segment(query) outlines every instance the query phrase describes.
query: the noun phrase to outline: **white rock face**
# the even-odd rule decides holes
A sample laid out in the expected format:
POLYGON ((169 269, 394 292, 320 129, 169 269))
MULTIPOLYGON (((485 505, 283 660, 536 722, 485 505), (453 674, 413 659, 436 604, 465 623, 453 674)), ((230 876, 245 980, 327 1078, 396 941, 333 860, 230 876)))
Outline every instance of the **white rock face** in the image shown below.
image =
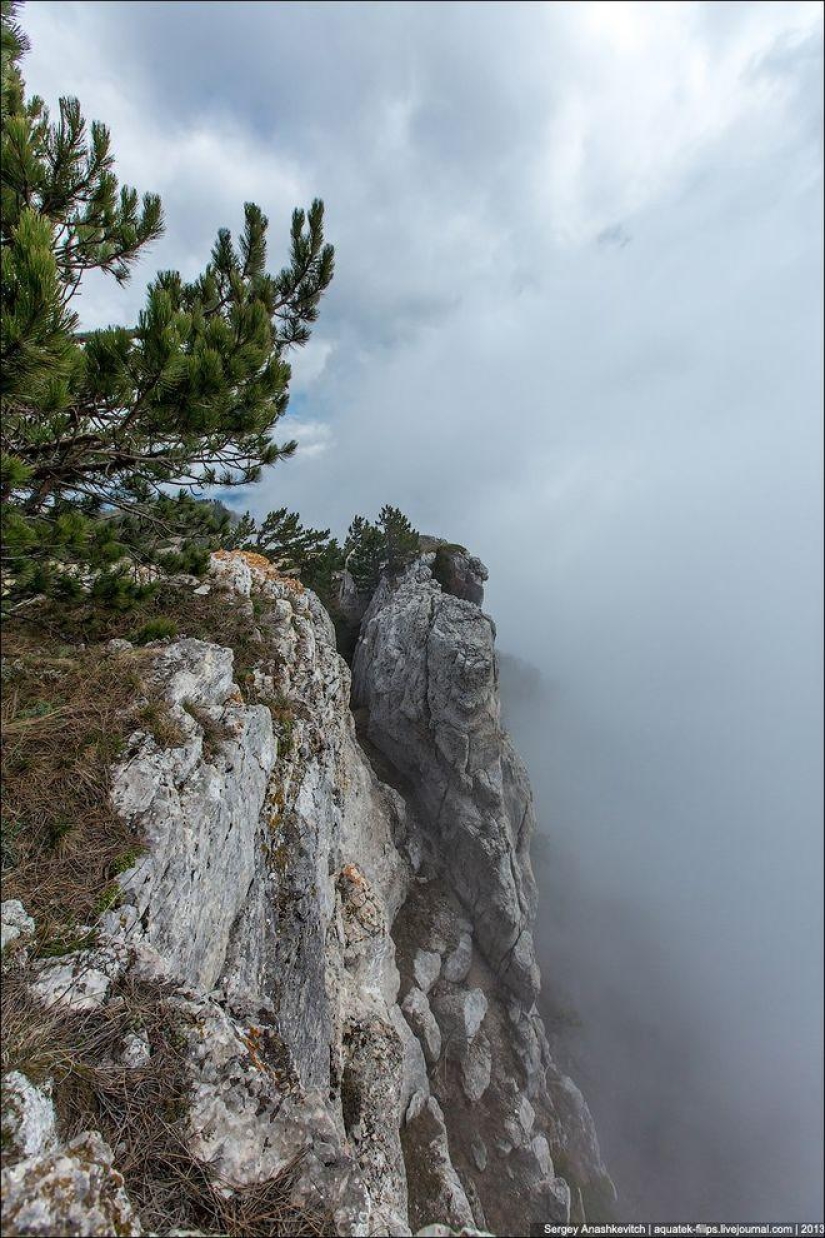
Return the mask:
POLYGON ((96 1133, 87 1132, 71 1142, 64 1150, 30 1157, 2 1172, 4 1235, 29 1235, 49 1238, 56 1234, 71 1234, 83 1238, 109 1238, 113 1235, 140 1236, 142 1231, 123 1186, 123 1178, 112 1166, 112 1151, 96 1133))
POLYGON ((21 901, 14 899, 4 900, 0 906, 0 953, 5 952, 6 948, 18 939, 32 936, 35 929, 34 919, 26 913, 21 901))
POLYGON ((29 1157, 53 1151, 57 1145, 56 1118, 53 1104, 49 1096, 42 1090, 34 1086, 21 1072, 13 1071, 3 1076, 2 1083, 3 1100, 2 1131, 4 1153, 11 1151, 18 1157, 29 1157))
MULTIPOLYGON (((554 1067, 533 999, 538 982, 530 932, 536 899, 528 853, 533 811, 526 774, 499 726, 492 622, 473 604, 482 578, 469 559, 455 585, 464 598, 443 594, 422 561, 397 585, 382 584, 367 616, 355 664, 376 765, 401 791, 379 780, 355 735, 348 668, 336 652, 333 624, 314 595, 241 554, 214 558, 209 589, 256 619, 256 666, 238 685, 232 649, 190 638, 155 647, 152 672, 181 735, 170 749, 137 732, 113 778, 113 803, 148 847, 121 880, 124 902, 102 918, 95 948, 36 965, 35 991, 43 1003, 83 1011, 105 1007, 128 972, 166 982, 185 1031, 191 1082, 190 1151, 231 1187, 264 1181, 303 1151, 291 1198, 293 1206, 328 1211, 339 1235, 409 1235, 411 1230, 483 1232, 496 1194, 508 1191, 500 1232, 526 1207, 553 1220, 569 1216, 570 1190, 554 1173, 551 1153, 562 1148, 584 1183, 603 1172, 590 1114, 578 1090, 554 1067), (404 964, 404 1003, 399 1008, 399 960, 404 964), (413 904, 422 913, 398 929, 413 904)), ((15 1080, 21 1162, 3 1174, 14 1206, 13 1232, 140 1233, 105 1144, 93 1133, 63 1150, 48 1143, 48 1097, 27 1091, 15 1080)), ((118 1061, 131 1070, 146 1064, 150 1041, 131 1034, 123 1040, 118 1061)), ((4 907, 4 926, 26 932, 24 908, 4 907)), ((173 587, 202 588, 182 578, 173 587)))
POLYGON ((206 991, 213 988, 224 964, 230 931, 242 910, 258 867, 258 825, 276 755, 271 715, 264 705, 242 705, 233 682, 233 652, 198 640, 181 640, 159 651, 153 671, 185 739, 179 747, 161 750, 149 736, 139 739, 129 757, 115 772, 112 795, 116 810, 148 840, 149 851, 120 881, 144 928, 134 930, 129 940, 145 940, 168 961, 171 972, 192 986, 206 991), (204 760, 202 727, 186 708, 204 709, 224 735, 219 752, 204 760))
POLYGON ((399 1130, 414 1091, 429 1092, 424 1054, 396 1004, 399 980, 390 928, 413 873, 408 855, 414 832, 400 794, 378 782, 356 741, 349 705, 350 673, 336 652, 333 625, 314 596, 235 556, 213 560, 213 584, 227 593, 227 605, 244 605, 252 587, 260 600, 261 660, 253 678, 256 703, 244 703, 234 683, 232 651, 199 641, 180 640, 158 650, 153 672, 184 738, 179 747, 165 750, 141 736, 115 775, 113 797, 119 810, 149 842, 147 854, 121 880, 129 906, 106 918, 109 931, 131 945, 151 948, 188 991, 195 1087, 192 1115, 193 1151, 226 1180, 241 1185, 277 1173, 299 1147, 307 1147, 296 1202, 333 1208, 337 1232, 408 1234, 406 1177, 399 1130), (207 756, 199 711, 206 711, 225 737, 207 756), (260 1073, 273 1052, 283 1064, 274 1078, 260 1073))

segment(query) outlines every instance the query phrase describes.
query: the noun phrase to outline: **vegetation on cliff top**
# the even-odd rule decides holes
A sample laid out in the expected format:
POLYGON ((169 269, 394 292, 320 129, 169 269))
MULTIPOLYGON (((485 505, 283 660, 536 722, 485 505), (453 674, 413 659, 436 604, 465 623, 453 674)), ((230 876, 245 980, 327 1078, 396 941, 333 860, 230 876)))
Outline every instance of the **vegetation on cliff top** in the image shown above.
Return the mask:
POLYGON ((40 98, 26 98, 20 64, 27 47, 13 0, 2 0, 2 175, 0 181, 0 240, 3 252, 0 404, 2 408, 2 527, 6 609, 11 609, 33 593, 77 593, 84 571, 95 570, 100 591, 114 598, 127 596, 135 584, 123 567, 123 559, 145 564, 171 552, 184 557, 193 526, 197 532, 205 514, 185 498, 171 502, 167 487, 181 486, 186 497, 211 485, 234 486, 257 480, 262 468, 294 453, 295 441, 276 443, 271 434, 287 408, 290 381, 289 348, 306 344, 321 296, 333 278, 334 250, 325 241, 323 202, 292 214, 289 263, 275 276, 267 273, 267 218, 255 203, 246 203, 244 229, 236 245, 227 229, 220 230, 205 272, 189 283, 174 271, 161 271, 148 287, 145 307, 134 326, 80 332, 75 301, 89 272, 100 271, 124 284, 137 258, 163 231, 159 196, 118 185, 107 127, 96 120, 88 129, 77 99, 62 98, 54 121, 40 98))

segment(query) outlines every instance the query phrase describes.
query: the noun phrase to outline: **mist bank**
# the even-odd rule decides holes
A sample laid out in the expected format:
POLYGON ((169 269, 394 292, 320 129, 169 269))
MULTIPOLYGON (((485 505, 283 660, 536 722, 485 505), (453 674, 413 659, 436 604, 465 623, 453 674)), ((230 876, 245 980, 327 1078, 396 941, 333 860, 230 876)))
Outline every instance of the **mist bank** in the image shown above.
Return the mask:
MULTIPOLYGON (((503 655, 501 677, 506 722, 531 771, 540 822, 535 864, 540 893, 537 946, 544 979, 543 1004, 559 1052, 579 1079, 594 1113, 605 1157, 620 1192, 619 1213, 628 1220, 811 1221, 822 1217, 821 785, 818 776, 818 699, 788 665, 783 689, 795 706, 794 723, 783 712, 770 667, 754 667, 748 693, 731 673, 708 680, 672 655, 685 683, 680 698, 661 690, 654 678, 632 682, 633 660, 618 661, 603 681, 548 649, 551 672, 503 655), (749 708, 761 687, 762 709, 749 708)), ((604 648, 593 660, 603 671, 610 655, 604 648)))

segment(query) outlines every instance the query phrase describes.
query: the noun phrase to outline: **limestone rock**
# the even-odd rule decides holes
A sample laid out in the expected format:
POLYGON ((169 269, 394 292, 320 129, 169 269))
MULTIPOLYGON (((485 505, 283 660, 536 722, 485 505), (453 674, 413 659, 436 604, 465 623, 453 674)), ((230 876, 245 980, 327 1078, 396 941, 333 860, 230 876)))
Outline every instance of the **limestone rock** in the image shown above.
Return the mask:
POLYGON ((2 1081, 3 1104, 2 1119, 2 1134, 4 1155, 10 1152, 17 1157, 29 1157, 53 1151, 57 1147, 56 1118, 54 1107, 49 1095, 34 1085, 20 1071, 13 1071, 4 1075, 2 1081))
POLYGON ((491 1043, 482 1031, 472 1039, 461 1062, 461 1074, 462 1086, 466 1096, 473 1103, 477 1103, 485 1093, 490 1084, 492 1067, 491 1043))
POLYGON ((419 949, 416 953, 413 962, 413 971, 417 986, 427 995, 440 974, 442 962, 440 953, 434 950, 419 949))
POLYGON ((407 1114, 414 1097, 418 1095, 428 1096, 430 1090, 428 1081, 426 1047, 409 1023, 398 1006, 393 1006, 390 1013, 391 1020, 401 1040, 403 1048, 403 1070, 399 1101, 400 1112, 407 1114))
POLYGON ((149 737, 114 771, 112 797, 115 808, 149 843, 149 852, 121 880, 126 898, 135 905, 144 932, 132 931, 131 940, 141 937, 167 959, 173 972, 194 986, 206 990, 214 987, 225 961, 229 935, 240 914, 255 874, 259 850, 258 825, 276 755, 271 716, 265 705, 240 705, 233 682, 232 651, 197 640, 181 640, 160 650, 153 671, 183 736, 181 747, 160 750, 149 737), (226 735, 221 752, 212 760, 204 760, 202 728, 183 706, 216 707, 210 716, 226 735))
POLYGON ((459 1229, 454 1229, 447 1225, 436 1223, 424 1227, 416 1231, 415 1238, 493 1238, 488 1231, 477 1229, 473 1226, 463 1226, 459 1229))
POLYGON ((31 986, 33 992, 46 1008, 60 1006, 74 1012, 89 1011, 97 1009, 103 1005, 108 994, 113 978, 120 970, 119 962, 111 952, 95 951, 79 951, 66 956, 61 960, 46 960, 37 966, 38 977, 31 986))
POLYGON ((404 1144, 407 1164, 410 1168, 408 1180, 410 1220, 413 1227, 431 1222, 432 1216, 440 1216, 449 1225, 458 1228, 474 1226, 474 1219, 468 1199, 451 1159, 442 1110, 435 1098, 431 1096, 417 1115, 406 1123, 402 1136, 404 1144))
POLYGON ((423 823, 446 867, 453 888, 471 914, 478 945, 492 967, 527 1008, 531 1005, 540 985, 531 932, 536 906, 536 888, 528 855, 533 823, 532 795, 526 771, 501 726, 493 623, 474 603, 442 592, 427 563, 418 559, 397 582, 381 581, 364 617, 353 667, 354 698, 368 710, 368 737, 413 785, 423 823))
POLYGON ((440 1057, 442 1042, 440 1029, 431 1009, 426 994, 419 988, 413 987, 404 999, 401 1008, 411 1028, 420 1041, 426 1060, 430 1065, 434 1065, 440 1057))
POLYGON ((554 1169, 547 1140, 543 1135, 536 1135, 532 1140, 531 1147, 538 1163, 541 1172, 544 1177, 554 1177, 554 1169))
POLYGON ((143 1035, 131 1033, 124 1038, 122 1058, 124 1065, 131 1069, 139 1069, 149 1061, 151 1054, 150 1046, 147 1038, 143 1035))
POLYGON ((215 580, 227 594, 227 605, 247 605, 250 592, 256 591, 262 660, 249 679, 257 704, 244 704, 234 683, 232 651, 200 641, 181 640, 157 649, 153 673, 183 734, 179 747, 164 750, 138 736, 114 780, 114 804, 150 842, 147 854, 122 880, 128 905, 106 918, 106 931, 138 953, 153 950, 188 993, 176 1000, 188 1023, 192 1090, 190 1151, 229 1183, 241 1186, 278 1173, 300 1148, 305 1150, 292 1202, 331 1211, 338 1234, 407 1233, 405 1173, 399 1131, 413 1093, 430 1094, 423 1052, 395 1002, 399 983, 390 928, 411 879, 415 826, 399 793, 379 782, 356 741, 349 705, 350 673, 336 651, 333 624, 312 593, 244 557, 236 571, 229 556, 213 560, 215 580), (202 727, 193 703, 220 726, 225 736, 216 753, 204 754, 202 727))
MULTIPOLYGON (((334 1232, 353 1238, 379 1233, 478 1233, 532 1216, 569 1216, 570 1190, 553 1172, 552 1146, 590 1181, 603 1170, 587 1105, 555 1069, 533 999, 539 982, 531 941, 536 893, 528 858, 533 809, 527 775, 500 726, 493 624, 479 609, 482 567, 451 548, 453 576, 433 579, 438 544, 398 579, 382 581, 365 617, 354 673, 376 768, 361 747, 350 710, 350 671, 337 653, 333 625, 316 597, 251 554, 215 556, 208 588, 255 621, 255 665, 238 687, 232 649, 188 638, 153 646, 149 670, 180 733, 170 748, 136 732, 113 776, 113 804, 147 843, 147 851, 120 879, 124 902, 100 919, 95 948, 33 965, 40 1000, 88 1011, 115 1000, 116 983, 131 974, 164 982, 164 999, 183 1031, 190 1082, 189 1151, 231 1188, 265 1181, 301 1155, 289 1204, 328 1212, 334 1232), (488 1144, 467 1127, 468 1100, 476 1104, 488 1144), (406 994, 399 1008, 400 965, 406 994)), ((31 1205, 32 1232, 138 1233, 124 1196, 112 1221, 118 1178, 105 1145, 50 1148, 44 1135, 38 1153, 7 1172, 17 1211, 31 1205), (33 1171, 60 1159, 84 1199, 52 1197, 60 1215, 47 1213, 33 1171)), ((119 1065, 139 1072, 151 1051, 144 1036, 129 1033, 113 1051, 119 1065)), ((43 1094, 22 1101, 48 1126, 43 1094)), ((173 587, 202 589, 196 581, 179 579, 173 587)), ((23 1155, 38 1139, 22 1135, 23 1155)))
POLYGON ((217 587, 229 593, 233 593, 248 598, 252 587, 253 575, 251 566, 242 554, 216 554, 211 557, 210 564, 210 575, 217 587))
POLYGON ((446 957, 443 968, 443 976, 445 980, 454 983, 462 983, 466 978, 472 962, 472 937, 470 933, 465 932, 461 935, 458 946, 446 957))
POLYGON ((32 917, 27 914, 21 902, 16 899, 4 900, 0 906, 0 953, 4 952, 9 945, 21 938, 31 937, 35 930, 35 923, 32 917))
POLYGON ((432 1007, 441 1031, 444 1048, 449 1057, 460 1059, 465 1056, 470 1044, 481 1026, 487 1010, 487 999, 481 989, 460 989, 451 988, 439 990, 433 997, 432 1007))
POLYGON ((112 1235, 139 1236, 142 1230, 125 1191, 122 1177, 112 1166, 112 1151, 96 1132, 88 1132, 71 1141, 64 1149, 27 1158, 2 1173, 4 1235, 30 1235, 48 1238, 55 1234, 71 1234, 83 1238, 108 1238, 112 1235))
POLYGON ((532 1130, 535 1120, 535 1111, 529 1100, 526 1096, 522 1095, 519 1102, 518 1111, 518 1119, 523 1131, 528 1136, 532 1130))
POLYGON ((486 1168, 488 1160, 488 1155, 486 1146, 483 1140, 479 1135, 475 1135, 472 1140, 471 1151, 475 1165, 479 1172, 483 1172, 486 1168))
POLYGON ((547 1074, 548 1090, 553 1102, 556 1116, 554 1135, 556 1144, 560 1147, 578 1182, 583 1184, 600 1183, 609 1197, 615 1198, 615 1188, 603 1163, 592 1115, 580 1090, 570 1078, 551 1065, 547 1074))
POLYGON ((432 566, 433 574, 445 592, 479 606, 483 604, 484 584, 488 578, 488 570, 479 558, 471 555, 462 547, 442 543, 436 547, 432 566))

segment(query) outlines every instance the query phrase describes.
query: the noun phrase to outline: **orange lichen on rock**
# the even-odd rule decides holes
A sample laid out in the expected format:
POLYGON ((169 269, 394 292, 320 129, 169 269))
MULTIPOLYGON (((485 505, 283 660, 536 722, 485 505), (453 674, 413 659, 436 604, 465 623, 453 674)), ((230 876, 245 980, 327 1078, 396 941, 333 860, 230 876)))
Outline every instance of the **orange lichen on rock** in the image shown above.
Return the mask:
POLYGON ((358 887, 366 887, 367 883, 366 879, 360 869, 354 864, 348 863, 341 869, 341 877, 347 881, 352 885, 358 887))
POLYGON ((291 591, 297 594, 304 593, 304 587, 299 580, 283 572, 265 556, 257 552, 241 550, 220 550, 214 552, 213 557, 220 560, 228 560, 234 558, 242 558, 256 575, 261 575, 267 580, 275 581, 285 586, 291 591))

